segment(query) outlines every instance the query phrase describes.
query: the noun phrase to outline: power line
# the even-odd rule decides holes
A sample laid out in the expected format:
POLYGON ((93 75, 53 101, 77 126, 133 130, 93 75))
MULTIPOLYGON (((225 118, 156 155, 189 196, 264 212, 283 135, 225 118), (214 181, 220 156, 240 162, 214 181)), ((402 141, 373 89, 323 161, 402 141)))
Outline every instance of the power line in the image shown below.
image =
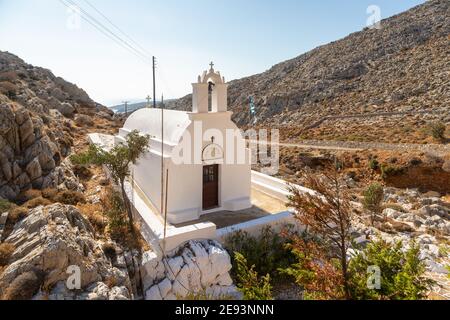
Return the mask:
POLYGON ((80 10, 80 17, 91 25, 111 40, 136 56, 144 62, 148 64, 150 63, 149 58, 136 49, 118 36, 113 32, 103 25, 103 24, 93 17, 78 5, 70 0, 59 0, 63 5, 70 9, 77 8, 80 10))
POLYGON ((93 5, 90 1, 86 0, 82 0, 89 6, 99 14, 117 30, 130 41, 140 49, 141 49, 142 52, 149 56, 152 56, 152 54, 150 53, 143 47, 132 38, 128 35, 120 28, 113 22, 109 18, 93 5))
POLYGON ((122 39, 122 38, 112 31, 102 23, 99 21, 85 10, 78 4, 72 0, 65 0, 67 1, 74 6, 76 6, 84 15, 88 17, 107 32, 117 39, 119 41, 132 50, 137 54, 145 59, 150 59, 146 55, 142 53, 126 41, 122 39))

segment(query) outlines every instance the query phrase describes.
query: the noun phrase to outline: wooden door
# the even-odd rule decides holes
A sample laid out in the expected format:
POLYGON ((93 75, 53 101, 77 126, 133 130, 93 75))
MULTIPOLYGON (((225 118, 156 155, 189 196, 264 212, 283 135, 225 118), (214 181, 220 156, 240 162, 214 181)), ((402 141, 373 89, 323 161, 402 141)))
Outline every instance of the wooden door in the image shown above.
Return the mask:
POLYGON ((216 165, 203 166, 203 210, 207 210, 212 209, 219 206, 219 167, 220 166, 216 165))

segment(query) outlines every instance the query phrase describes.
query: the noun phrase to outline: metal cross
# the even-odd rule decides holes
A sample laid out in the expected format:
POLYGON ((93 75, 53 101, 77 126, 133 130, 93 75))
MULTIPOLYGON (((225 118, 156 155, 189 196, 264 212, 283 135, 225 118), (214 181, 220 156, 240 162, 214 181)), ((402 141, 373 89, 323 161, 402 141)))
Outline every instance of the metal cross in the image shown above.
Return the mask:
POLYGON ((212 62, 210 64, 212 70, 214 66, 214 63, 212 62))

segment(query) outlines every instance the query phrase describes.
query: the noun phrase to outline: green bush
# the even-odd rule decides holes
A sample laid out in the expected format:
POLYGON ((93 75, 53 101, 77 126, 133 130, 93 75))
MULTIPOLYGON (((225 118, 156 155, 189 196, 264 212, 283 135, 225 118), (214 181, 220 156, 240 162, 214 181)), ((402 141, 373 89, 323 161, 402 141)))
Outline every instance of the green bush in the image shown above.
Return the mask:
MULTIPOLYGON (((225 242, 225 246, 229 252, 238 252, 245 256, 251 265, 255 265, 256 271, 260 274, 270 274, 273 278, 282 275, 278 270, 281 268, 287 268, 294 260, 294 256, 286 247, 290 240, 285 236, 275 233, 271 227, 267 226, 262 229, 260 235, 256 237, 252 237, 246 232, 242 231, 238 231, 230 235, 225 242)), ((236 262, 233 258, 233 270, 236 270, 236 262)))
POLYGON ((270 276, 271 275, 267 274, 259 279, 258 274, 255 270, 255 265, 252 265, 249 269, 247 259, 243 255, 238 252, 234 252, 234 256, 236 263, 237 283, 237 287, 239 291, 243 294, 245 300, 272 300, 273 298, 271 292, 272 288, 270 284, 270 276))
POLYGON ((369 162, 369 167, 371 170, 375 170, 374 171, 379 169, 379 162, 375 159, 370 159, 369 162))
POLYGON ((116 240, 121 238, 125 235, 128 224, 125 212, 126 211, 125 206, 123 200, 118 192, 110 190, 107 194, 107 198, 103 199, 103 203, 105 208, 105 213, 108 218, 109 223, 108 224, 110 233, 112 238, 116 240))
POLYGON ((387 179, 389 177, 402 174, 406 170, 403 168, 382 164, 381 167, 381 175, 383 179, 387 179))
POLYGON ((445 138, 445 133, 446 127, 444 123, 440 121, 435 121, 437 122, 434 122, 429 125, 429 129, 431 136, 435 139, 439 141, 443 141, 445 138))
POLYGON ((383 186, 377 183, 373 183, 364 191, 363 196, 364 194, 363 204, 365 209, 372 211, 380 211, 382 202, 384 197, 384 191, 383 186))
POLYGON ((5 211, 11 210, 9 209, 13 206, 12 205, 9 201, 4 199, 0 199, 0 213, 7 212, 5 211))
POLYGON ((370 211, 371 215, 372 225, 376 216, 382 212, 382 202, 384 198, 384 191, 383 186, 377 183, 373 183, 364 191, 363 195, 364 197, 362 203, 366 210, 370 211))
POLYGON ((426 293, 434 282, 424 277, 425 269, 425 265, 419 258, 419 246, 413 243, 408 251, 403 251, 401 241, 393 245, 382 240, 378 240, 368 245, 365 249, 350 260, 349 269, 351 275, 350 286, 352 298, 365 300, 369 299, 382 300, 416 300, 426 298, 426 293), (371 283, 371 279, 372 273, 368 272, 369 268, 375 266, 380 268, 380 288, 369 288, 368 283, 371 283))

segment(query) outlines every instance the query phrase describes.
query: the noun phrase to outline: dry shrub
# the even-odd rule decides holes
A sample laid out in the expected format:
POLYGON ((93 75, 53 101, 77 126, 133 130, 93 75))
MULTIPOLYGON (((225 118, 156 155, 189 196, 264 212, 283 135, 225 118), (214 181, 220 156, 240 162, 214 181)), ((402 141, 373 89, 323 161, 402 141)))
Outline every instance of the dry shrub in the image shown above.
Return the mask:
POLYGON ((114 276, 109 276, 104 282, 110 289, 116 286, 117 286, 118 282, 116 277, 114 276))
POLYGON ((91 170, 85 166, 76 164, 76 165, 73 166, 73 171, 76 176, 82 180, 89 180, 92 178, 93 174, 91 170))
POLYGON ((8 265, 10 258, 14 252, 15 248, 16 247, 12 244, 8 243, 3 243, 1 244, 0 245, 0 267, 2 267, 8 265))
POLYGON ((25 201, 28 201, 42 196, 42 195, 41 191, 33 189, 31 189, 24 192, 23 195, 25 199, 25 201))
POLYGON ((31 189, 20 193, 15 200, 16 203, 21 205, 31 200, 42 196, 42 195, 41 191, 33 189, 31 189))
POLYGON ((66 190, 58 193, 56 197, 55 196, 55 201, 63 204, 70 205, 76 205, 79 203, 85 203, 85 199, 84 195, 80 192, 68 190, 66 190))
POLYGON ((14 97, 19 89, 18 86, 11 82, 7 81, 2 81, 4 82, 0 82, 0 93, 1 93, 10 97, 14 97))
POLYGON ((103 209, 101 205, 97 204, 92 204, 86 203, 88 204, 80 204, 77 206, 80 210, 82 214, 86 217, 96 230, 97 231, 101 233, 104 233, 105 227, 107 226, 108 222, 102 211, 103 209))
POLYGON ((39 206, 46 206, 52 204, 51 201, 40 196, 40 197, 27 201, 23 206, 27 208, 31 209, 35 208, 39 206))
POLYGON ((102 249, 105 255, 111 260, 115 260, 117 255, 115 245, 111 243, 105 243, 104 245, 103 243, 102 249))
POLYGON ((15 208, 11 210, 8 216, 8 222, 6 223, 10 224, 14 225, 14 224, 23 219, 27 216, 29 211, 27 208, 23 207, 15 207, 15 208))
POLYGON ((58 189, 48 188, 43 190, 42 191, 42 197, 46 198, 44 199, 50 199, 48 200, 54 201, 58 193, 58 189))
POLYGON ((2 298, 5 300, 29 300, 37 293, 41 286, 44 280, 44 276, 41 272, 37 271, 29 271, 22 274, 13 280, 13 281, 6 290, 2 298))
MULTIPOLYGON (((333 169, 324 170, 320 176, 307 171, 302 172, 303 185, 315 192, 306 192, 295 187, 290 186, 289 206, 295 208, 295 217, 301 224, 307 228, 309 233, 321 238, 323 242, 331 244, 329 247, 309 247, 296 237, 292 240, 297 241, 297 248, 293 248, 294 253, 298 250, 308 249, 315 255, 323 255, 320 260, 327 261, 338 261, 338 273, 331 269, 334 265, 323 272, 315 274, 317 275, 311 283, 311 287, 324 287, 323 283, 328 283, 329 280, 321 278, 322 276, 341 277, 340 281, 333 281, 337 285, 338 282, 343 285, 335 290, 339 291, 333 299, 341 295, 346 298, 350 298, 347 252, 352 243, 351 224, 353 213, 351 203, 351 195, 348 189, 346 188, 342 178, 342 164, 337 158, 333 169), (325 250, 325 252, 320 252, 320 250, 325 250)), ((300 285, 302 281, 301 269, 297 276, 297 280, 300 285)), ((300 257, 297 258, 314 260, 313 257, 300 257)), ((331 295, 330 291, 327 295, 331 295)))

